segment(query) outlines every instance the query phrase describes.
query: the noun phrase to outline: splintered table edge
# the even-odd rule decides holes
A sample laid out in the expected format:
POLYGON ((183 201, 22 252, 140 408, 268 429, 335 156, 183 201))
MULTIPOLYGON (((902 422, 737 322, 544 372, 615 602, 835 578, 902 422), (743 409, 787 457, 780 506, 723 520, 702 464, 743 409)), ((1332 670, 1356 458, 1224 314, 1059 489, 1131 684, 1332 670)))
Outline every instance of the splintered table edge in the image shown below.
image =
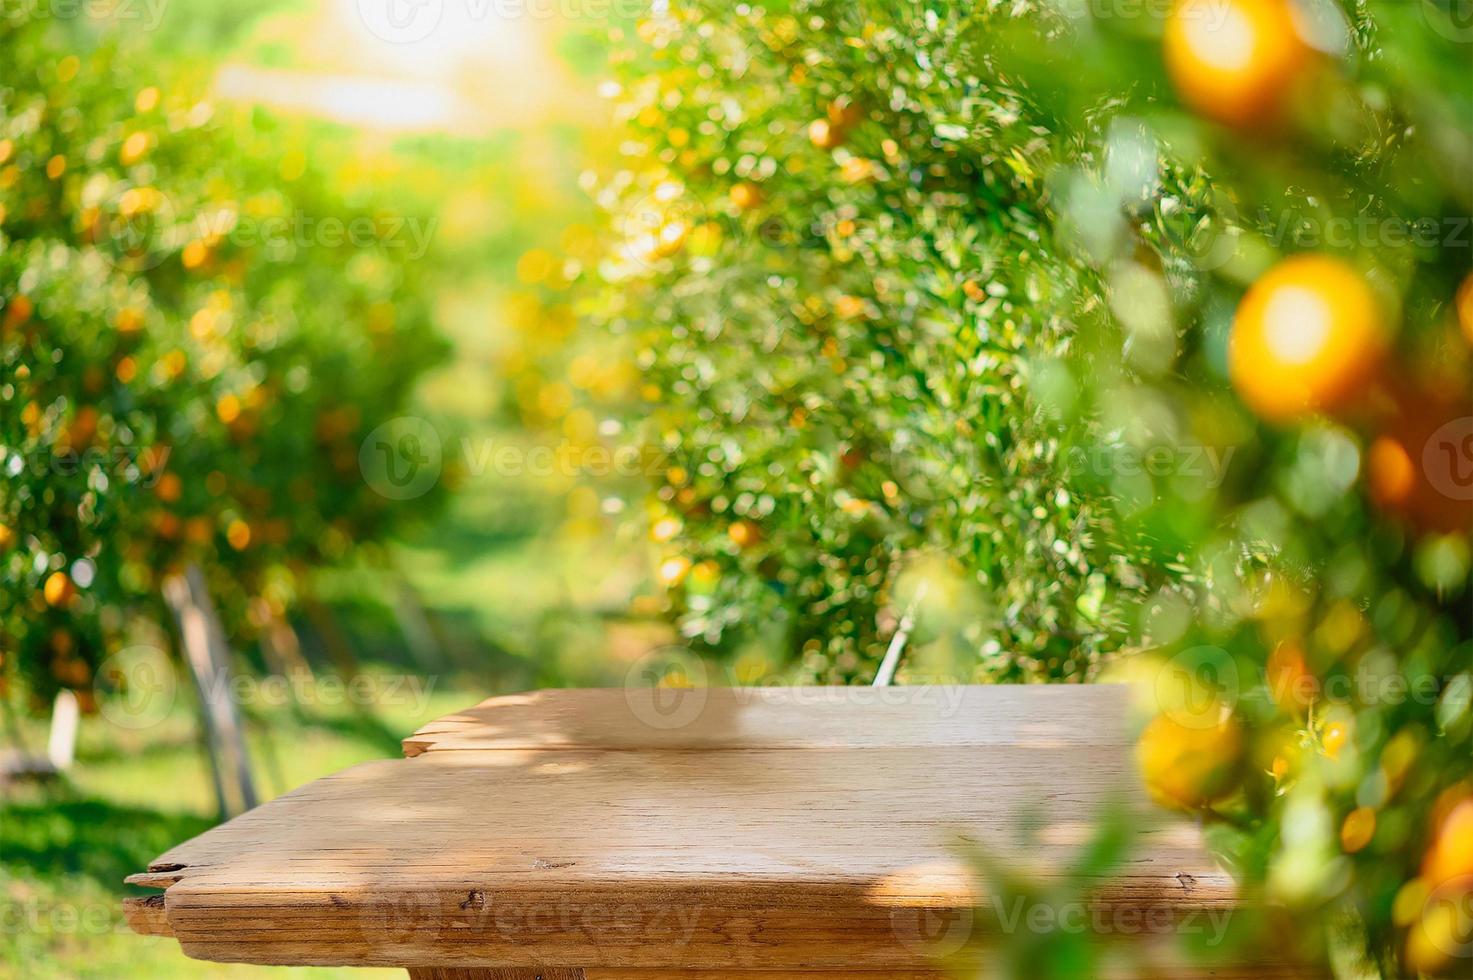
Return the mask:
POLYGON ((140 896, 124 897, 123 904, 124 919, 135 934, 150 936, 173 937, 173 933, 167 919, 164 894, 140 896))

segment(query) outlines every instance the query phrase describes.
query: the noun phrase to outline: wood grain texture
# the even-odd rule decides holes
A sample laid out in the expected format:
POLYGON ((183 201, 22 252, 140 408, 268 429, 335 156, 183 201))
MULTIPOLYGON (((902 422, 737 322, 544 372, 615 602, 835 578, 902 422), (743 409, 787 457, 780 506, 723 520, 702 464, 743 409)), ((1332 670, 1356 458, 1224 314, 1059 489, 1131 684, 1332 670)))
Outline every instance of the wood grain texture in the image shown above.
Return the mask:
MULTIPOLYGON (((518 969, 458 968, 409 968, 410 980, 954 980, 955 974, 939 970, 833 971, 630 970, 601 968, 552 970, 532 968, 518 969)), ((1245 980, 1329 980, 1323 973, 1274 966, 1270 972, 1242 968, 1187 966, 1173 964, 1158 971, 1143 973, 1136 966, 1105 967, 1104 972, 1092 976, 1089 980, 1245 980)))
POLYGON ((511 749, 805 749, 887 747, 929 747, 1009 744, 1124 745, 1130 740, 1124 724, 1126 693, 1119 685, 960 686, 880 687, 549 690, 488 699, 473 707, 429 723, 404 741, 405 755, 412 757, 428 751, 511 749))
POLYGON ((140 897, 124 897, 123 902, 124 918, 131 930, 138 935, 165 936, 172 936, 167 920, 163 895, 151 895, 140 897))
MULTIPOLYGON (((167 852, 149 866, 149 883, 165 884, 166 925, 191 957, 228 962, 525 970, 530 962, 584 971, 584 980, 703 980, 768 970, 760 980, 820 971, 903 977, 971 944, 985 945, 996 923, 970 911, 984 899, 956 849, 961 841, 1031 867, 1045 880, 1087 836, 1102 802, 1135 794, 1124 721, 1124 695, 1112 687, 964 688, 950 715, 939 699, 862 703, 811 689, 756 700, 714 690, 682 727, 659 728, 622 690, 558 692, 492 701, 426 729, 417 758, 363 764, 309 784, 167 852), (1036 844, 1015 845, 1026 813, 1044 818, 1036 844)), ((1141 819, 1137 852, 1124 873, 1100 883, 1090 899, 1090 915, 1147 917, 1162 930, 1234 909, 1233 883, 1209 861, 1193 826, 1141 819)))
MULTIPOLYGON (((957 980, 958 973, 938 970, 828 971, 633 970, 591 968, 583 971, 583 980, 957 980)), ((1268 967, 1208 967, 1169 962, 1156 969, 1143 970, 1137 966, 1105 966, 1101 972, 1079 980, 1270 980, 1332 980, 1327 974, 1274 964, 1268 967)), ((982 973, 983 980, 1002 974, 982 973)), ((475 980, 473 972, 463 980, 475 980)), ((444 980, 458 980, 452 974, 444 980)), ((962 973, 961 977, 972 977, 971 973, 962 973)))
POLYGON ((548 969, 536 968, 514 969, 458 968, 409 968, 410 980, 587 980, 584 971, 580 969, 548 969))

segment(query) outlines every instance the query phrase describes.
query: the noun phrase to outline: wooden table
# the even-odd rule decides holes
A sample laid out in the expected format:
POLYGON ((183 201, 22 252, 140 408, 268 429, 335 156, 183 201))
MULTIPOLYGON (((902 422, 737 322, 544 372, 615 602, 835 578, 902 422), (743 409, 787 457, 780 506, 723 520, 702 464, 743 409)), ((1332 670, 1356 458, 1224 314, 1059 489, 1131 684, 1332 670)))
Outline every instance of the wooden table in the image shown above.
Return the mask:
MULTIPOLYGON (((1104 799, 1135 791, 1123 688, 1031 687, 563 690, 494 698, 428 725, 404 741, 405 759, 369 762, 313 782, 173 848, 127 881, 165 891, 125 902, 128 920, 137 933, 174 936, 190 957, 223 962, 406 967, 419 980, 680 980, 939 976, 936 957, 965 957, 996 923, 971 911, 983 898, 956 845, 963 839, 1005 856, 1026 811, 1045 818, 1038 846, 1019 856, 1049 875, 1050 860, 1078 848, 1104 799)), ((1233 881, 1210 861, 1189 822, 1144 820, 1128 872, 1102 883, 1089 908, 1107 922, 1196 915, 1234 908, 1233 881)), ((1286 975, 1278 968, 1269 973, 1206 971, 1201 976, 1286 975)))

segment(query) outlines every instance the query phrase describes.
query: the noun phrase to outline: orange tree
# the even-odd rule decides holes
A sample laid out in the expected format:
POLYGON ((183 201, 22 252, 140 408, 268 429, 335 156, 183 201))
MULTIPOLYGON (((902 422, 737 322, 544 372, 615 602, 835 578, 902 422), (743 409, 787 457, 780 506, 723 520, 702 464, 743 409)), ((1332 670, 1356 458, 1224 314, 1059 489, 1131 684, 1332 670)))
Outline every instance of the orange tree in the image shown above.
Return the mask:
POLYGON ((801 661, 804 674, 828 680, 870 676, 898 621, 919 610, 923 638, 982 651, 962 664, 963 674, 1005 679, 1080 677, 1129 634, 1123 603, 1146 584, 1111 514, 1068 490, 1065 449, 1027 397, 1025 381, 1074 344, 1069 318, 1081 277, 1056 246, 1036 199, 1042 178, 1022 156, 962 153, 963 122, 945 116, 966 99, 967 79, 936 74, 896 103, 874 39, 853 45, 833 29, 834 11, 753 12, 717 28, 700 7, 641 24, 620 107, 630 129, 625 164, 595 190, 617 240, 597 268, 608 289, 589 306, 619 337, 642 372, 637 430, 665 462, 656 494, 639 508, 656 543, 656 572, 687 637, 706 648, 782 650, 801 661))
POLYGON ((133 612, 160 616, 159 581, 188 562, 203 568, 231 634, 240 637, 285 611, 303 591, 305 571, 391 532, 406 510, 376 490, 359 458, 365 435, 399 411, 416 376, 441 355, 421 304, 425 240, 433 224, 365 194, 345 195, 311 141, 251 109, 212 104, 189 78, 174 85, 151 74, 143 52, 105 43, 85 52, 61 43, 40 22, 8 21, 0 30, 7 76, 0 90, 0 436, 6 477, 0 488, 1 657, 39 699, 62 685, 89 693, 99 661, 126 639, 133 612))
MULTIPOLYGON (((609 216, 609 244, 582 302, 596 328, 619 335, 645 374, 641 402, 619 406, 667 461, 656 487, 634 505, 652 537, 669 611, 696 645, 720 653, 757 636, 813 678, 866 678, 907 612, 916 612, 914 679, 926 677, 927 648, 946 645, 964 677, 1087 678, 1101 665, 1148 681, 1150 717, 1139 747, 1143 776, 1158 801, 1198 814, 1248 887, 1284 905, 1305 924, 1291 937, 1311 959, 1331 955, 1331 927, 1385 976, 1467 970, 1473 879, 1473 631, 1468 608, 1473 482, 1473 291, 1468 170, 1473 158, 1473 39, 1451 3, 1188 0, 1175 4, 1028 1, 954 8, 809 2, 762 7, 686 4, 640 23, 620 54, 615 92, 627 127, 620 160, 593 189, 609 216)), ((1078 952, 1067 935, 1038 947, 1031 975, 1049 975, 1078 952)))

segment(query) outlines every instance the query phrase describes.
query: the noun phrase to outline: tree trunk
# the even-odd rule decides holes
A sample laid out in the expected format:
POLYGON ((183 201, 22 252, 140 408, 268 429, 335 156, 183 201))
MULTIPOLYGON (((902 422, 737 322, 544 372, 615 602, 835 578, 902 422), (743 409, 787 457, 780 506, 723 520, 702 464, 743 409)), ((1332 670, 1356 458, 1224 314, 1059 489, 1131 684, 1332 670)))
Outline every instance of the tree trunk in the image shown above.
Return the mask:
POLYGON ((202 719, 215 779, 215 787, 222 816, 232 816, 255 806, 257 802, 240 715, 232 696, 229 654, 223 630, 199 568, 191 563, 182 574, 171 575, 163 582, 163 595, 175 617, 182 647, 199 695, 202 719))
POLYGON ((80 709, 77 697, 71 690, 63 689, 56 696, 53 707, 48 743, 47 758, 57 772, 67 772, 74 761, 80 709))

